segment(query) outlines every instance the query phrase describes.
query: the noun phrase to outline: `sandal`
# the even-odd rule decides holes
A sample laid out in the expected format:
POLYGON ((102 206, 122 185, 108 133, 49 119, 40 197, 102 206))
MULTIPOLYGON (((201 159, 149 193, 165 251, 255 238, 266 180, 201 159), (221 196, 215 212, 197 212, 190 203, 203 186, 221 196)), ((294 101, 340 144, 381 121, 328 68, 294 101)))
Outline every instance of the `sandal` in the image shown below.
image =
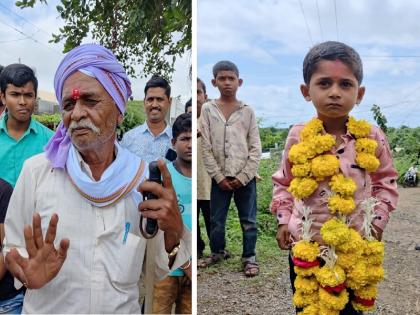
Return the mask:
POLYGON ((213 253, 209 256, 205 258, 199 259, 197 263, 197 267, 200 268, 206 268, 214 265, 220 262, 229 258, 230 258, 230 256, 229 252, 225 251, 223 251, 219 253, 213 253))
POLYGON ((257 262, 245 261, 243 264, 243 270, 246 277, 254 277, 258 275, 259 273, 259 266, 257 262))

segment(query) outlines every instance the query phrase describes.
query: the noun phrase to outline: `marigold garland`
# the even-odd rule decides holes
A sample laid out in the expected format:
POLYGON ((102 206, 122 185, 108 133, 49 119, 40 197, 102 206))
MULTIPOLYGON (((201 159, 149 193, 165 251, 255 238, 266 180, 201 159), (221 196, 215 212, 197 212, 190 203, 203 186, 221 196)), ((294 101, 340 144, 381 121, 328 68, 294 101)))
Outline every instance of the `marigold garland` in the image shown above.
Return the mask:
MULTIPOLYGON (((331 135, 324 132, 322 120, 314 118, 305 125, 300 133, 300 142, 292 146, 289 151, 288 158, 292 164, 291 170, 293 177, 288 190, 296 199, 303 199, 312 195, 318 187, 318 183, 328 178, 331 191, 328 196, 328 207, 331 213, 336 216, 325 222, 322 226, 320 231, 322 239, 327 246, 321 252, 319 245, 311 240, 311 227, 312 221, 310 208, 304 208, 302 215, 302 239, 296 243, 292 249, 293 259, 295 263, 294 269, 297 275, 295 282, 296 291, 293 298, 295 306, 303 309, 298 315, 331 315, 338 314, 348 302, 349 295, 345 287, 353 289, 356 297, 351 302, 356 310, 366 311, 373 309, 377 292, 377 283, 384 278, 384 270, 382 266, 384 251, 384 246, 382 242, 374 240, 371 234, 371 223, 374 217, 373 209, 375 202, 367 199, 367 208, 364 220, 365 239, 355 230, 348 227, 346 223, 346 216, 352 213, 356 207, 354 196, 357 186, 353 179, 345 177, 340 171, 340 164, 338 158, 330 152, 335 144, 335 138, 331 135), (320 257, 327 263, 320 267, 316 257, 320 257)), ((349 117, 346 130, 356 138, 355 145, 356 156, 355 161, 359 167, 369 172, 375 172, 381 164, 375 155, 378 144, 374 139, 370 139, 371 127, 369 123, 349 117)))
POLYGON ((318 290, 319 286, 317 281, 315 277, 310 277, 308 278, 297 276, 294 283, 296 290, 306 294, 314 293, 313 292, 318 290))
POLYGON ((345 197, 348 196, 353 196, 357 188, 356 183, 350 178, 345 178, 343 174, 340 174, 342 173, 332 176, 331 181, 330 179, 329 185, 332 191, 340 195, 345 197))
POLYGON ((297 313, 297 315, 318 315, 319 313, 319 308, 317 304, 311 304, 304 308, 303 311, 297 313))
POLYGON ((305 242, 304 240, 297 243, 293 246, 292 251, 293 256, 297 257, 302 260, 306 261, 311 262, 317 259, 317 257, 319 254, 319 244, 314 242, 306 241, 305 242))
POLYGON ((315 191, 318 186, 318 184, 314 179, 305 177, 303 178, 294 178, 291 182, 288 191, 292 193, 297 199, 301 199, 305 198, 309 196, 315 191))
POLYGON ((338 294, 332 294, 321 288, 319 290, 319 301, 325 305, 328 305, 329 309, 331 309, 339 311, 345 308, 345 305, 348 303, 349 299, 349 295, 347 291, 345 290, 342 291, 338 294))

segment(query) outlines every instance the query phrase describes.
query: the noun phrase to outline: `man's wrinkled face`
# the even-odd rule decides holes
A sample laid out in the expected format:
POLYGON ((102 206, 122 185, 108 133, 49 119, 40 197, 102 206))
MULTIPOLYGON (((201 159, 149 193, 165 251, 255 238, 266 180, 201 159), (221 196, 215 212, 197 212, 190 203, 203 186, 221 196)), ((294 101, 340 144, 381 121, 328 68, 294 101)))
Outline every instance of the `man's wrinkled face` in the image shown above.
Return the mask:
POLYGON ((64 125, 67 129, 72 142, 79 151, 94 149, 106 143, 115 141, 115 133, 117 125, 122 121, 122 116, 117 107, 114 101, 98 80, 80 72, 76 72, 67 78, 63 85, 62 102, 63 111, 62 115, 64 125))
POLYGON ((166 114, 170 107, 172 99, 168 97, 165 93, 165 89, 160 87, 152 87, 147 90, 144 101, 144 106, 148 121, 156 123, 164 121, 166 114))

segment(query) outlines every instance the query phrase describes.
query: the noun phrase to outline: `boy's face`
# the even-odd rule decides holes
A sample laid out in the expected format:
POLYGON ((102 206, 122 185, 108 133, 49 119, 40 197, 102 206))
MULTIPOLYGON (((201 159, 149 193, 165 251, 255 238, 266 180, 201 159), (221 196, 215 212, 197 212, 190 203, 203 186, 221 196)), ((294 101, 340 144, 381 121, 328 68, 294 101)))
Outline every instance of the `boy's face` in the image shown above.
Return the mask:
POLYGON ((156 123, 164 120, 167 112, 170 108, 172 99, 168 97, 165 93, 165 89, 160 87, 152 87, 147 90, 144 101, 144 106, 148 121, 156 123))
POLYGON ((1 97, 2 102, 8 109, 8 116, 18 122, 25 123, 29 121, 33 112, 35 106, 36 100, 36 94, 34 88, 33 82, 28 82, 20 88, 12 84, 8 83, 4 95, 2 92, 1 97))
POLYGON ((218 88, 221 94, 221 96, 228 97, 236 96, 237 89, 241 86, 243 82, 241 78, 240 80, 234 71, 230 71, 222 70, 217 73, 216 78, 212 79, 212 82, 213 86, 218 88))
POLYGON ((316 70, 313 74, 308 85, 301 85, 301 91, 306 101, 312 101, 316 109, 320 119, 337 118, 346 117, 353 108, 355 104, 359 104, 364 96, 365 88, 360 86, 356 78, 350 68, 345 64, 338 60, 333 61, 323 60, 317 64, 316 70))
POLYGON ((180 133, 176 139, 172 139, 172 144, 177 154, 177 158, 178 158, 184 161, 184 162, 191 163, 192 159, 192 135, 191 131, 187 132, 184 132, 180 133))
POLYGON ((207 95, 205 93, 201 82, 198 81, 197 84, 197 118, 200 117, 201 112, 201 108, 204 103, 205 103, 207 99, 207 95))

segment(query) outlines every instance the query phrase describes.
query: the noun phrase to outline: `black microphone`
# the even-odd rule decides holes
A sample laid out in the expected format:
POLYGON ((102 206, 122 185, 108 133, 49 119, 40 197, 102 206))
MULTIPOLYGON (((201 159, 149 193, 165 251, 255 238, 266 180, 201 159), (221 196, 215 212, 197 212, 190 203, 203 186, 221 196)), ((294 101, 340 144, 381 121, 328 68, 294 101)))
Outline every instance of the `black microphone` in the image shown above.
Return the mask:
MULTIPOLYGON (((157 161, 152 161, 149 165, 149 179, 147 180, 160 184, 162 183, 160 170, 157 165, 157 161)), ((155 235, 157 232, 158 228, 157 224, 157 220, 153 219, 147 218, 146 222, 146 226, 145 230, 147 234, 151 235, 155 235)), ((157 196, 150 192, 143 192, 144 200, 158 199, 157 198, 157 196)))

